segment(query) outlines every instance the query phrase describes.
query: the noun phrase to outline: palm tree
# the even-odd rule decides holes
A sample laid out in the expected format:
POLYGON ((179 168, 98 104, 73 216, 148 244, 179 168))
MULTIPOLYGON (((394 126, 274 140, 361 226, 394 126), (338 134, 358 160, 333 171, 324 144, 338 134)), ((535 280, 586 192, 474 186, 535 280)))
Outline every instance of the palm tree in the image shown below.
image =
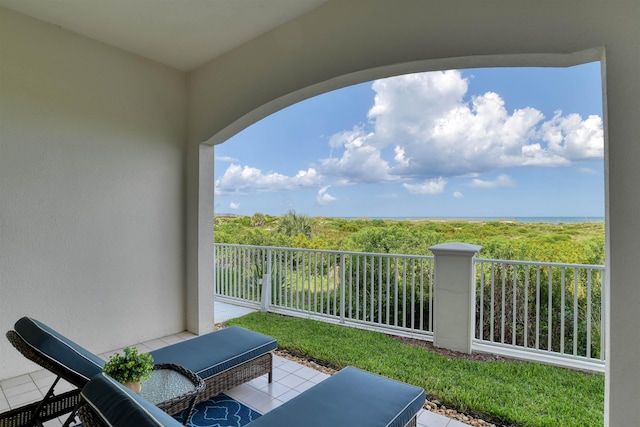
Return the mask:
POLYGON ((294 237, 301 234, 306 235, 310 240, 313 236, 313 222, 306 214, 300 215, 296 214, 294 210, 291 210, 282 216, 279 221, 277 231, 289 237, 294 237))

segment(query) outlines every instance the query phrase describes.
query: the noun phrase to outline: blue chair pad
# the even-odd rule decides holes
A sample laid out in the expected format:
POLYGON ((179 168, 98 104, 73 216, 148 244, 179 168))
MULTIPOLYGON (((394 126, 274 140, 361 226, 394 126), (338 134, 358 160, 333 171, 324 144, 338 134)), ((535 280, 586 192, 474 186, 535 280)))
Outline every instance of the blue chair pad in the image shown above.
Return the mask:
POLYGON ((314 427, 339 426, 377 427, 404 427, 424 405, 426 397, 423 389, 393 380, 351 367, 347 367, 275 409, 250 423, 250 427, 293 427, 297 426, 314 427))
POLYGON ((168 427, 175 427, 182 426, 182 424, 159 408, 138 395, 132 392, 121 384, 104 374, 98 374, 83 388, 81 395, 84 400, 92 409, 95 415, 102 419, 104 425, 122 427, 157 427, 161 426, 168 427))
POLYGON ((150 352, 154 359, 154 363, 171 363, 180 365, 190 370, 205 379, 276 349, 278 344, 275 339, 262 334, 238 327, 229 327, 215 332, 190 339, 150 352))
POLYGON ((97 374, 101 372, 105 362, 100 358, 37 320, 27 317, 23 317, 16 322, 13 329, 22 337, 25 342, 45 356, 61 365, 85 378, 88 381, 97 374))

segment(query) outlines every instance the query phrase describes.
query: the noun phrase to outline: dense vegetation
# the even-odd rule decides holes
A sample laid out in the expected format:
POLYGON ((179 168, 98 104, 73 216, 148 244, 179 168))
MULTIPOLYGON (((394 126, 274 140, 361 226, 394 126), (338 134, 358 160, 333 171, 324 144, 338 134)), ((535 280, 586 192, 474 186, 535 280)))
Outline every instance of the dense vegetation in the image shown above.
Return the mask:
POLYGON ((503 221, 407 220, 351 219, 320 217, 309 217, 291 211, 281 216, 273 216, 257 213, 251 216, 215 218, 215 241, 219 243, 230 243, 260 246, 270 246, 341 250, 345 251, 426 255, 431 255, 429 247, 440 243, 457 242, 481 245, 482 249, 478 255, 480 258, 604 265, 604 222, 576 223, 523 223, 503 221))

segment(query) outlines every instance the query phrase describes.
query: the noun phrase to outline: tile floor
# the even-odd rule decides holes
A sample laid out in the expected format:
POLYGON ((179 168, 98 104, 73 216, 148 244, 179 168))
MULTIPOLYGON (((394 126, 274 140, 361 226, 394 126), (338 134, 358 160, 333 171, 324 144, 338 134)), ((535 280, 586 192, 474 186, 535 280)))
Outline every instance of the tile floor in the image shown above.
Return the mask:
MULTIPOLYGON (((328 375, 287 359, 275 355, 274 360, 274 383, 268 384, 266 375, 237 387, 227 392, 228 395, 261 413, 265 413, 294 397, 328 377, 328 375)), ((45 370, 39 370, 34 372, 17 377, 0 381, 0 412, 42 399, 44 395, 55 379, 54 375, 45 370)), ((418 427, 468 427, 463 423, 422 409, 418 417, 418 427)), ((137 344, 136 347, 142 351, 150 351, 178 341, 193 338, 193 334, 186 332, 168 336, 137 344)), ((216 303, 215 311, 216 315, 215 322, 222 322, 229 318, 244 314, 252 309, 230 306, 226 304, 216 303)), ((71 385, 61 380, 56 387, 56 394, 72 389, 71 385)), ((56 419, 44 424, 48 427, 61 426, 65 419, 56 419)), ((122 349, 119 349, 99 355, 106 360, 112 354, 122 349)))

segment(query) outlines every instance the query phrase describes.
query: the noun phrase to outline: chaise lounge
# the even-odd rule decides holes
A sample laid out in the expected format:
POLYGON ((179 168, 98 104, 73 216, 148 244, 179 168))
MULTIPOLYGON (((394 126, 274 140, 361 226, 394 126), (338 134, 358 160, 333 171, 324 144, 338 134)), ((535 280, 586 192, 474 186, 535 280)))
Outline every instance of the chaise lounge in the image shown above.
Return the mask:
MULTIPOLYGON (((315 427, 338 426, 363 427, 398 427, 415 426, 418 412, 425 402, 425 393, 423 389, 386 378, 351 367, 347 367, 275 409, 249 423, 244 427, 315 427)), ((99 374, 91 380, 81 393, 81 400, 78 411, 84 426, 91 427, 117 427, 134 426, 143 427, 150 426, 179 427, 180 423, 141 397, 104 374, 99 374)))
MULTIPOLYGON (((39 425, 46 421, 71 412, 78 402, 80 391, 94 377, 102 372, 104 360, 35 319, 28 317, 23 317, 16 322, 13 329, 7 332, 7 337, 14 347, 26 357, 57 375, 57 378, 42 401, 0 414, 0 427, 39 425), (78 388, 59 395, 54 395, 54 389, 60 377, 78 388)), ((196 397, 200 402, 243 383, 268 373, 268 381, 272 383, 272 351, 277 348, 277 341, 273 338, 238 327, 230 327, 181 342, 150 352, 156 364, 168 364, 179 365, 194 373, 205 382, 205 390, 196 397)))

